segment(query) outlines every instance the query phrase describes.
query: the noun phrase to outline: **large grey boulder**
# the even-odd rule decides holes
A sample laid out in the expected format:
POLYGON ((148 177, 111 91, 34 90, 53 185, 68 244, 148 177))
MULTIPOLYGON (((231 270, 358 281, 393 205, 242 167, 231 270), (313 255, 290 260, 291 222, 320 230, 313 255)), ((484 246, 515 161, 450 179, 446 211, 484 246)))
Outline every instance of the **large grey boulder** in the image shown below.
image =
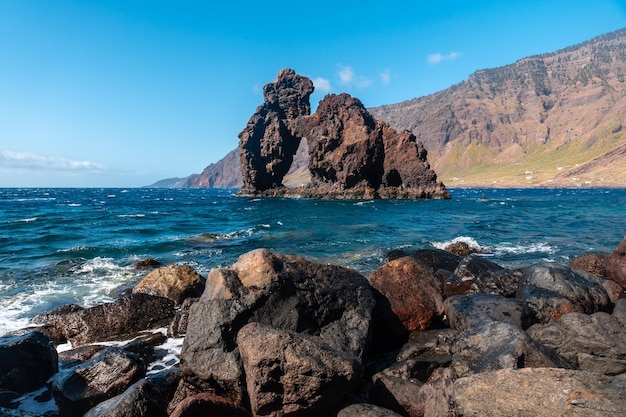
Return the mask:
POLYGON ((603 312, 599 312, 592 315, 587 315, 579 313, 570 313, 565 315, 557 322, 544 325, 537 324, 528 329, 528 334, 537 341, 553 349, 580 369, 601 374, 612 375, 626 373, 626 325, 616 317, 603 312))
POLYGON ((285 330, 281 330, 257 323, 249 323, 240 330, 237 338, 246 378, 247 390, 253 415, 276 417, 287 415, 300 415, 327 412, 355 387, 361 372, 361 365, 357 357, 351 352, 334 348, 320 338, 285 330))
POLYGON ((181 367, 183 378, 206 390, 214 390, 235 400, 241 400, 244 394, 243 379, 243 368, 236 339, 240 329, 249 322, 257 322, 281 329, 319 336, 336 349, 352 351, 359 359, 365 356, 370 340, 370 321, 375 302, 370 285, 364 277, 356 272, 343 267, 314 263, 298 257, 273 254, 265 249, 259 249, 242 255, 230 268, 212 270, 208 275, 205 290, 200 300, 190 308, 188 327, 181 354, 181 367))
POLYGON ((564 314, 575 312, 590 314, 607 309, 610 304, 610 299, 602 286, 587 279, 582 275, 565 266, 548 262, 533 265, 527 269, 521 282, 516 297, 524 302, 533 312, 537 320, 542 323, 557 321, 564 314))
POLYGON ((530 312, 526 307, 524 303, 519 300, 504 297, 500 295, 488 294, 473 294, 471 295, 457 295, 447 298, 444 303, 444 309, 451 328, 455 329, 459 331, 464 331, 473 326, 482 324, 486 321, 500 321, 510 323, 521 329, 527 327, 530 312))

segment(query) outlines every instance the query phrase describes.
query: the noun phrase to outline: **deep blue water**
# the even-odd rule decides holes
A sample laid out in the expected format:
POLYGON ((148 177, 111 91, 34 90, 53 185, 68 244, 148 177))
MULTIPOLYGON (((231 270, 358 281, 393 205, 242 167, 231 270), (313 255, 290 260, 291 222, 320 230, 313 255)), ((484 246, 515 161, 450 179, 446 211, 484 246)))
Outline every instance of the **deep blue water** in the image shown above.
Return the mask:
POLYGON ((347 266, 366 274, 378 266, 388 251, 397 248, 408 250, 442 246, 458 237, 480 247, 490 259, 504 266, 520 266, 548 259, 564 263, 586 252, 612 252, 626 234, 626 189, 451 189, 452 200, 416 201, 323 201, 300 199, 255 199, 234 197, 234 190, 188 189, 0 189, 0 333, 27 325, 34 315, 67 303, 75 303, 87 306, 110 300, 110 292, 117 287, 138 282, 147 273, 132 269, 132 264, 147 257, 154 257, 164 264, 172 263, 189 264, 205 276, 210 269, 230 265, 243 253, 262 246, 281 253, 299 255, 316 261, 347 266))

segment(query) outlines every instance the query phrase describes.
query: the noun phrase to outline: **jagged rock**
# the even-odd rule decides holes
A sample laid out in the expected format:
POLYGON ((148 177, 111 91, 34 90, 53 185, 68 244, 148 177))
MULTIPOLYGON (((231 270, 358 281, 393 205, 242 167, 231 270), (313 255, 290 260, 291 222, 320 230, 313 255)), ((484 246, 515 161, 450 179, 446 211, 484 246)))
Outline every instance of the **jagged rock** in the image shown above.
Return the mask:
POLYGON ((337 349, 318 337, 277 329, 257 323, 249 323, 240 330, 237 336, 237 340, 246 376, 247 391, 254 416, 273 416, 320 413, 331 408, 353 389, 361 373, 361 365, 358 359, 352 352, 337 349))
POLYGON ((431 270, 413 257, 404 257, 386 263, 369 274, 367 278, 371 285, 388 299, 392 310, 398 317, 408 331, 416 330, 424 330, 428 328, 434 319, 443 313, 442 289, 440 281, 435 278, 431 270))
POLYGON ((550 349, 534 341, 523 331, 513 324, 500 321, 488 321, 473 326, 458 335, 452 350, 453 356, 451 367, 457 375, 462 376, 501 369, 515 369, 525 367, 555 367, 572 368, 572 365, 550 349))
POLYGON ((542 325, 538 324, 531 327, 527 330, 530 337, 543 344, 553 349, 580 369, 601 374, 612 375, 626 373, 626 326, 618 318, 603 312, 590 315, 571 313, 562 316, 558 322, 542 325))
POLYGON ((511 279, 504 268, 484 258, 474 255, 468 255, 462 259, 454 270, 452 275, 444 284, 444 294, 447 296, 462 294, 486 292, 508 296, 514 295, 518 287, 519 277, 514 277, 511 279))
POLYGON ((47 336, 40 332, 31 332, 17 336, 6 336, 0 337, 0 389, 21 393, 32 391, 44 385, 47 380, 58 370, 58 356, 56 350, 47 336))
MULTIPOLYGON (((450 328, 439 329, 423 331, 415 331, 410 333, 409 339, 396 356, 396 360, 400 362, 410 360, 447 362, 451 359, 452 353, 451 349, 459 333, 458 331, 450 328)), ((426 380, 426 378, 420 378, 420 380, 426 380)))
POLYGON ((282 69, 275 81, 264 86, 264 103, 258 107, 245 128, 239 135, 240 141, 243 185, 240 191, 244 193, 251 193, 281 187, 284 176, 288 172, 301 139, 290 127, 291 121, 299 116, 305 116, 310 114, 310 107, 309 98, 314 89, 312 81, 305 77, 298 75, 291 69, 282 69))
POLYGON ((444 307, 445 313, 451 327, 459 331, 464 331, 473 326, 479 325, 487 321, 501 321, 510 323, 521 329, 528 328, 530 311, 526 307, 520 300, 507 298, 498 295, 488 294, 474 294, 466 296, 458 295, 447 298, 444 302, 444 307))
POLYGON ((621 285, 626 292, 626 237, 618 246, 608 258, 606 265, 606 273, 608 278, 616 282, 621 285))
POLYGON ((64 336, 74 347, 98 341, 118 340, 141 331, 167 325, 174 314, 174 302, 167 298, 138 293, 127 296, 113 302, 99 305, 89 308, 53 316, 50 324, 59 329, 64 336))
POLYGON ((452 253, 456 255, 464 257, 474 253, 479 253, 479 250, 471 247, 465 242, 461 241, 457 241, 448 245, 443 249, 446 251, 452 253))
POLYGON ((245 128, 239 135, 240 141, 243 184, 238 195, 298 196, 333 199, 414 198, 451 198, 449 194, 427 162, 425 149, 409 131, 397 132, 384 122, 376 121, 359 100, 347 94, 329 94, 320 102, 315 114, 310 116, 309 97, 313 90, 313 84, 308 78, 298 75, 291 69, 280 70, 277 80, 264 86, 264 103, 258 107, 245 128), (291 190, 284 187, 282 181, 289 170, 302 138, 306 138, 309 152, 310 186, 291 190))
POLYGON ((243 372, 236 336, 240 329, 249 322, 258 322, 280 329, 318 335, 337 350, 348 349, 361 359, 365 355, 371 336, 370 321, 375 301, 369 284, 365 278, 356 272, 343 267, 314 263, 298 257, 273 254, 265 249, 259 249, 240 256, 239 260, 228 269, 213 269, 208 275, 205 290, 199 301, 190 308, 189 323, 181 354, 181 368, 184 378, 207 390, 215 389, 218 395, 226 395, 239 402, 243 396, 243 372))
POLYGON ((425 417, 448 417, 454 414, 454 383, 456 376, 451 368, 438 368, 433 373, 427 382, 421 388, 416 401, 423 408, 425 417))
POLYGON ((180 337, 186 334, 188 324, 190 307, 197 302, 200 298, 186 298, 183 302, 179 310, 177 310, 175 315, 167 329, 167 335, 170 337, 180 337))
POLYGON ((428 266, 434 271, 442 270, 451 271, 455 270, 463 259, 462 257, 440 249, 423 249, 412 252, 410 255, 428 266))
POLYGON ((202 294, 204 287, 204 278, 191 267, 186 265, 172 265, 153 270, 136 285, 132 292, 135 294, 140 293, 169 298, 179 305, 187 298, 194 297, 198 297, 202 294))
POLYGON ((609 305, 610 301, 606 292, 602 287, 586 279, 581 275, 562 265, 549 262, 532 265, 527 269, 520 284, 516 297, 526 303, 533 312, 539 322, 546 323, 559 320, 561 316, 570 312, 578 312, 590 314, 603 310, 609 305))
POLYGON ((181 401, 178 405, 169 415, 169 417, 202 417, 206 416, 217 417, 251 417, 251 415, 247 410, 232 402, 224 398, 209 392, 203 392, 188 397, 181 401))
POLYGON ((60 411, 60 416, 69 416, 82 415, 95 405, 105 400, 122 393, 129 387, 145 375, 146 367, 143 361, 136 355, 118 348, 108 348, 99 352, 85 362, 57 373, 48 382, 48 387, 52 392, 60 411))
POLYGON ((144 378, 138 381, 129 387, 122 393, 98 404, 85 413, 83 417, 166 417, 165 406, 162 399, 162 393, 154 383, 144 378))
POLYGON ((136 262, 133 266, 134 269, 143 270, 148 270, 155 269, 161 267, 161 263, 157 260, 153 258, 147 258, 136 262))
POLYGON ((336 417, 402 417, 402 415, 388 409, 378 406, 372 404, 362 403, 353 404, 339 411, 336 417))
POLYGON ((549 417, 574 416, 601 417, 617 417, 622 416, 626 407, 626 380, 588 372, 546 368, 534 369, 505 369, 493 372, 486 372, 457 379, 454 383, 454 397, 457 416, 483 416, 487 417, 512 416, 536 416, 549 417))

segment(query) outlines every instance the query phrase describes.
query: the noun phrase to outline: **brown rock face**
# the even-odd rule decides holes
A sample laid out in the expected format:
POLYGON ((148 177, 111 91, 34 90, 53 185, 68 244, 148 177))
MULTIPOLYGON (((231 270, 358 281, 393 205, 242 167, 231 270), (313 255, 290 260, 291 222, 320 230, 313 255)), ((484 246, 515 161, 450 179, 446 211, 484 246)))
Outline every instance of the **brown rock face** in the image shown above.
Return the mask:
POLYGON ((608 278, 616 282, 626 289, 626 237, 609 257, 607 261, 606 267, 608 278))
POLYGON ((283 69, 275 81, 264 86, 264 102, 251 117, 246 127, 239 135, 240 140, 243 183, 242 191, 246 192, 263 191, 281 186, 283 178, 289 170, 301 138, 294 135, 290 128, 290 121, 300 116, 310 114, 310 108, 309 97, 314 90, 312 81, 305 77, 298 75, 291 69, 283 69))
POLYGON ((243 184, 239 195, 297 196, 338 199, 409 198, 450 198, 449 194, 427 162, 425 149, 409 131, 397 132, 385 123, 375 120, 359 100, 347 94, 327 95, 320 103, 317 112, 310 116, 309 97, 313 90, 312 83, 308 78, 297 75, 292 69, 281 70, 276 81, 265 86, 265 101, 251 118, 247 126, 239 135, 240 139, 243 184), (281 183, 289 170, 302 138, 307 140, 311 186, 288 189, 281 183))

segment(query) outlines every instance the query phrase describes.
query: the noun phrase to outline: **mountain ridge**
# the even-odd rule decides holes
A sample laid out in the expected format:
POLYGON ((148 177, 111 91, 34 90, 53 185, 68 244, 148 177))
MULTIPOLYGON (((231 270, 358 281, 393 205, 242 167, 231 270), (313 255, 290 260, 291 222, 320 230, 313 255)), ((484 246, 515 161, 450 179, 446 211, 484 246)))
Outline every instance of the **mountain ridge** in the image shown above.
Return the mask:
MULTIPOLYGON (((551 186, 626 186, 626 134, 622 124, 626 117, 626 28, 557 51, 522 58, 511 64, 495 68, 477 70, 465 80, 439 92, 393 104, 367 109, 375 118, 386 122, 397 131, 410 130, 425 146, 431 167, 448 187, 469 186, 520 187, 551 186)), ((237 147, 219 162, 210 165, 200 174, 195 174, 176 184, 187 187, 212 187, 235 188, 242 186, 237 147)), ((284 183, 289 186, 301 185, 310 179, 305 165, 306 149, 299 149, 284 183)))

